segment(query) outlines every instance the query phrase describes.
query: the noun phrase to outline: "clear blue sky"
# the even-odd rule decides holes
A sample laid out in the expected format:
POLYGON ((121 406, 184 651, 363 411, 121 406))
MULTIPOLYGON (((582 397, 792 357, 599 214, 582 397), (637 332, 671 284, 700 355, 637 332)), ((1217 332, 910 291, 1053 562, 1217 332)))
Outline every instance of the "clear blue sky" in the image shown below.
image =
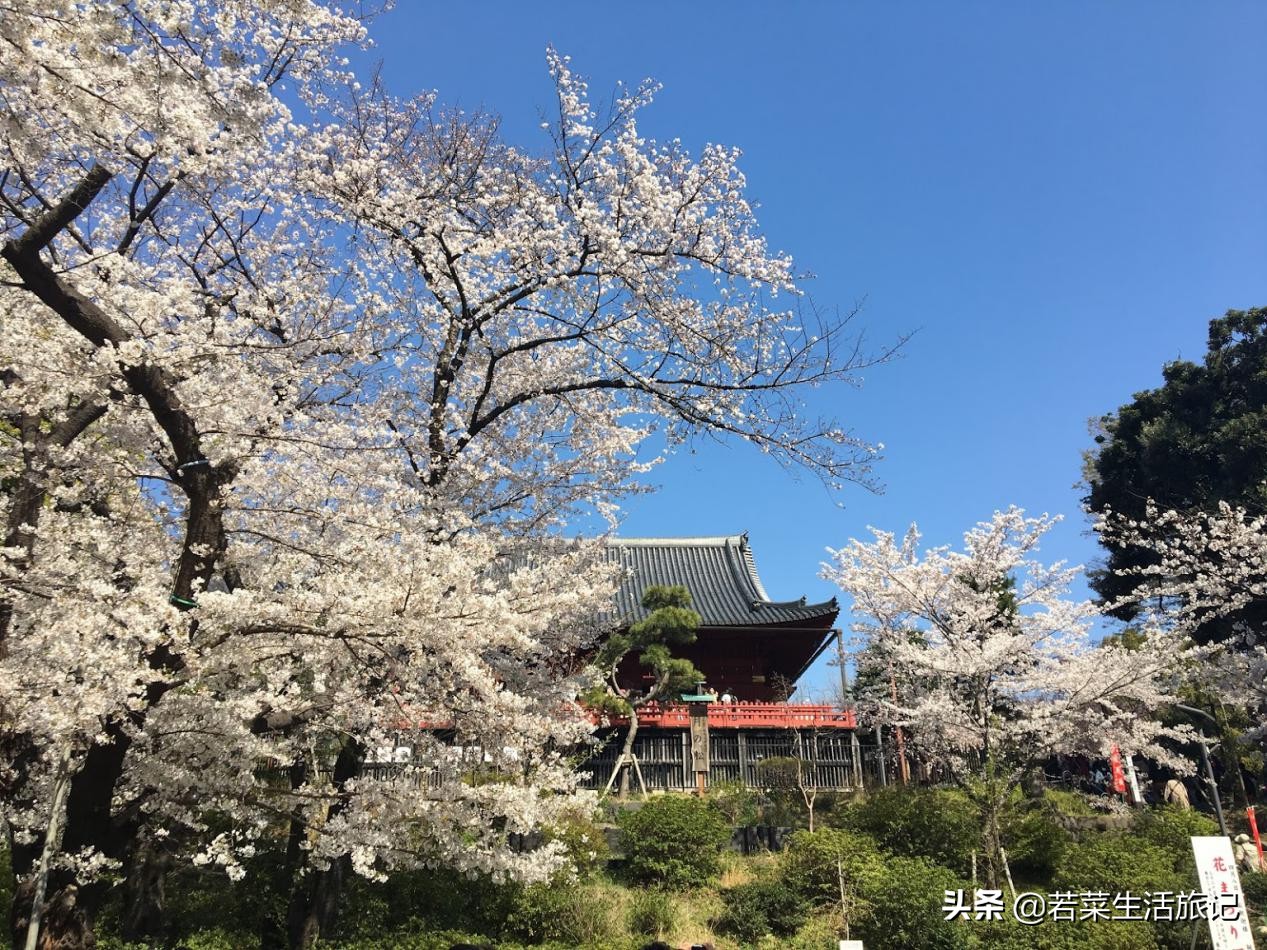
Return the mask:
MULTIPOLYGON (((797 480, 749 449, 704 447, 657 470, 658 492, 629 504, 623 535, 750 533, 765 586, 775 598, 834 594, 816 575, 825 550, 875 526, 898 530, 917 520, 929 544, 953 543, 967 526, 1010 504, 1067 515, 1042 554, 1083 564, 1098 556, 1079 509, 1080 452, 1089 444, 1085 422, 1159 382, 1164 361, 1201 356, 1207 320, 1226 310, 1267 304, 1267 3, 1110 3, 438 3, 403 0, 372 27, 388 86, 399 95, 435 88, 447 103, 501 113, 506 135, 521 146, 541 142, 538 110, 551 102, 543 50, 551 42, 588 78, 594 94, 652 75, 665 87, 640 124, 649 136, 737 145, 768 239, 818 276, 808 286, 817 304, 847 307, 865 297, 864 326, 877 342, 917 329, 901 360, 871 372, 863 389, 820 390, 813 399, 867 439, 885 443, 882 496, 851 488, 835 500, 813 481, 797 480)), ((823 666, 808 674, 805 689, 823 688, 836 674, 823 666)))

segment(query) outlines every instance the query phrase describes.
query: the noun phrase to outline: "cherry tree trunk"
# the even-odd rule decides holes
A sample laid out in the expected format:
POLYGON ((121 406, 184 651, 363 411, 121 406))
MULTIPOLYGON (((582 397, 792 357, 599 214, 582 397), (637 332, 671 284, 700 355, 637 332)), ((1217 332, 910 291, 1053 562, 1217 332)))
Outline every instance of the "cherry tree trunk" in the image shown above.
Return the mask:
POLYGON ((350 858, 346 855, 332 862, 327 869, 310 871, 300 882, 293 893, 288 912, 287 928, 291 950, 306 950, 322 938, 330 937, 338 918, 338 908, 347 874, 350 869, 350 858))
MULTIPOLYGON (((40 950, 80 950, 97 946, 94 928, 94 918, 101 901, 89 892, 84 894, 64 873, 51 874, 36 946, 40 950)), ((16 950, 25 948, 34 887, 32 882, 25 881, 15 889, 10 921, 12 945, 16 950)))
POLYGON ((1004 881, 1004 860, 1001 824, 1000 820, 1002 805, 992 793, 985 807, 983 834, 982 834, 985 882, 991 889, 1002 888, 1004 881))
MULTIPOLYGON (((115 821, 110 809, 130 740, 117 729, 110 729, 112 742, 93 745, 72 781, 66 805, 65 827, 59 851, 69 855, 91 848, 113 859, 126 858, 126 850, 135 829, 115 821)), ((81 885, 65 870, 55 869, 49 874, 37 946, 41 950, 73 950, 96 947, 95 919, 108 894, 109 884, 101 879, 81 885)), ((13 856, 14 875, 27 878, 15 892, 11 916, 14 947, 24 947, 34 894, 34 882, 30 879, 43 845, 42 840, 25 849, 15 849, 13 856)))
MULTIPOLYGON (((329 937, 337 921, 338 907, 347 873, 350 869, 350 858, 346 855, 333 860, 326 869, 309 868, 304 874, 297 859, 291 864, 292 884, 286 919, 288 943, 291 950, 305 950, 322 937, 329 937)), ((341 747, 334 766, 332 781, 340 796, 348 781, 360 774, 363 751, 359 743, 347 740, 341 747)), ((298 844, 305 829, 292 823, 291 842, 298 858, 303 854, 298 844)), ((340 798, 329 810, 327 820, 336 816, 346 805, 346 799, 340 798)))
POLYGON ((125 878, 123 888, 123 905, 120 923, 121 937, 128 943, 158 942, 164 937, 167 923, 166 910, 165 879, 171 863, 169 855, 155 842, 143 838, 130 855, 125 865, 125 878))

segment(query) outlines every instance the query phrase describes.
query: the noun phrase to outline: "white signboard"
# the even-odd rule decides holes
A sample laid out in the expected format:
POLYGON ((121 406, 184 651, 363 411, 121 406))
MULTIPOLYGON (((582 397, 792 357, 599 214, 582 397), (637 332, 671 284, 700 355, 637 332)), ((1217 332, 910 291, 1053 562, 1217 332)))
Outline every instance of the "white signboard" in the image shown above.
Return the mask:
POLYGON ((1209 926, 1213 950, 1256 950, 1246 910, 1230 839, 1224 836, 1191 837, 1201 889, 1211 900, 1209 926))

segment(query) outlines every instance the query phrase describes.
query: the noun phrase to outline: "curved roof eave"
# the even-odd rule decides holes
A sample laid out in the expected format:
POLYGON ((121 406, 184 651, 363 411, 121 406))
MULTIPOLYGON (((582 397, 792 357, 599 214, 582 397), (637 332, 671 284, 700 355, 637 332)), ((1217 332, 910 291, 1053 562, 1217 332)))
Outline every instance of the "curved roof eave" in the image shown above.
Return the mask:
POLYGON ((741 627, 805 625, 828 628, 840 611, 835 598, 811 605, 805 598, 781 601, 770 599, 760 579, 746 533, 720 536, 649 538, 613 538, 609 543, 610 554, 629 570, 618 594, 619 613, 632 622, 647 614, 640 604, 641 592, 654 584, 681 584, 691 591, 695 609, 701 614, 701 626, 741 627))

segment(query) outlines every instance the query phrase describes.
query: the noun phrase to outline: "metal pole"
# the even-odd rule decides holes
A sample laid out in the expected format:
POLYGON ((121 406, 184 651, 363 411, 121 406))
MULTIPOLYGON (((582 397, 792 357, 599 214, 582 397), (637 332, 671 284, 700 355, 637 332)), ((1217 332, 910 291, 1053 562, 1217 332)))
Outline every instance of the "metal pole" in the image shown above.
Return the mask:
MULTIPOLYGON (((1222 808, 1219 792, 1210 761, 1206 736, 1203 729, 1199 729, 1198 734, 1203 763, 1210 789, 1220 829, 1222 835, 1227 836, 1228 832, 1222 808)), ((1203 710, 1184 704, 1175 704, 1175 708, 1200 716, 1210 722, 1218 729, 1222 728, 1216 719, 1211 715, 1203 710)))
POLYGON ((836 636, 839 668, 840 672, 840 705, 843 710, 846 703, 851 697, 851 693, 846 666, 846 655, 844 647, 843 632, 839 627, 833 631, 836 636))
POLYGON ((1221 834, 1227 836, 1228 832, 1220 799, 1219 791, 1212 768, 1208 752, 1206 737, 1202 729, 1199 733, 1199 740, 1205 772, 1210 788, 1221 834))
MULTIPOLYGON (((841 628, 835 628, 834 632, 836 636, 840 682, 840 705, 843 713, 846 707, 846 703, 852 698, 846 665, 847 659, 844 647, 843 632, 841 628)), ((857 724, 855 718, 855 726, 850 731, 850 748, 854 787, 861 789, 864 785, 862 772, 860 748, 857 736, 857 724)))

